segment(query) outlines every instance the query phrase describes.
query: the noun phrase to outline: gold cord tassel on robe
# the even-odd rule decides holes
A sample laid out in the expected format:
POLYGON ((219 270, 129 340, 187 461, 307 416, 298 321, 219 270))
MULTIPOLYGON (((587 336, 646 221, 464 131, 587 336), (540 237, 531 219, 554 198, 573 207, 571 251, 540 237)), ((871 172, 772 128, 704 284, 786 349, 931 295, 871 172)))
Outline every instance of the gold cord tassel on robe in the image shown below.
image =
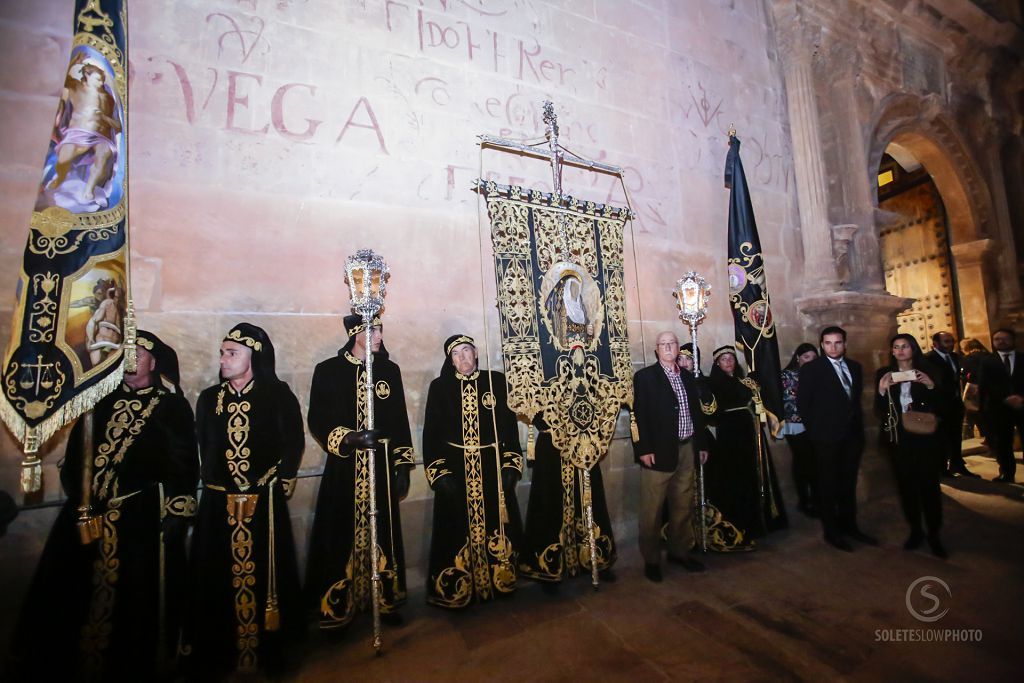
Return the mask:
POLYGON ((268 593, 264 616, 264 630, 268 632, 278 631, 280 624, 280 615, 278 607, 276 579, 274 516, 274 488, 277 478, 271 480, 269 487, 268 514, 269 518, 268 537, 269 554, 268 563, 268 593))
POLYGON ((531 424, 528 428, 527 451, 527 461, 535 461, 535 442, 533 426, 531 424))
POLYGON ((631 409, 630 414, 630 428, 632 441, 636 443, 640 441, 639 431, 635 416, 635 414, 631 409))

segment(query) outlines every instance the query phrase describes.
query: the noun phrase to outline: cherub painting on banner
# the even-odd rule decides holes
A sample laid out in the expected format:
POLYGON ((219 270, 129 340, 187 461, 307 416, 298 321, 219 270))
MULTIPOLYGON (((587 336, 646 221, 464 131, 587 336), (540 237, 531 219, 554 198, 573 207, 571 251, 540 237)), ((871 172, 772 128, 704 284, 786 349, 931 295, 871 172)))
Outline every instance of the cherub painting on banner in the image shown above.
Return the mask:
POLYGON ((67 72, 55 120, 36 207, 37 212, 52 207, 59 207, 76 214, 97 212, 115 206, 121 199, 125 167, 123 150, 124 110, 117 91, 110 86, 115 82, 113 68, 102 54, 89 46, 81 45, 74 49, 70 66, 67 72))

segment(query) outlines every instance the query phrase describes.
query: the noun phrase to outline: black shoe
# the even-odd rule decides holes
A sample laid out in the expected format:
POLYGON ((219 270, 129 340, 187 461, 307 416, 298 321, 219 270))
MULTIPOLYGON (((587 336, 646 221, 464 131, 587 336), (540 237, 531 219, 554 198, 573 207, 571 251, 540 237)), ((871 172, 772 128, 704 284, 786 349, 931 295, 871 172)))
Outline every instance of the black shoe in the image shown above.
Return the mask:
POLYGON ((687 572, 695 573, 704 572, 706 568, 705 565, 698 560, 686 557, 679 557, 668 554, 667 559, 668 562, 682 566, 687 572))
POLYGON ((948 559, 948 553, 941 542, 938 536, 928 536, 928 542, 933 555, 941 559, 948 559))
POLYGON ((941 476, 944 478, 954 478, 960 476, 959 473, 955 472, 951 470, 944 470, 941 476))
POLYGON ((879 546, 879 541, 875 538, 858 530, 856 530, 847 534, 852 539, 867 545, 875 546, 879 546))
POLYGON ((976 479, 980 479, 981 475, 972 472, 966 469, 964 469, 959 472, 961 476, 976 479))
POLYGON ((404 619, 400 612, 389 612, 380 614, 381 623, 391 626, 400 626, 404 624, 404 619))
POLYGON ((924 539, 924 534, 920 531, 912 531, 910 535, 903 545, 903 548, 908 551, 917 549, 921 544, 924 539))
POLYGON ((1015 479, 1011 476, 1002 474, 992 479, 993 482, 1006 483, 1015 483, 1015 479))
POLYGON ((612 568, 608 567, 603 569, 599 569, 598 574, 599 580, 603 582, 609 583, 613 583, 616 581, 617 577, 615 573, 612 568))
POLYGON ((834 547, 845 552, 853 552, 853 547, 843 538, 838 536, 832 537, 826 536, 825 541, 834 547))
POLYGON ((661 582, 663 578, 661 569, 659 564, 645 564, 644 571, 644 576, 649 580, 653 582, 661 582))

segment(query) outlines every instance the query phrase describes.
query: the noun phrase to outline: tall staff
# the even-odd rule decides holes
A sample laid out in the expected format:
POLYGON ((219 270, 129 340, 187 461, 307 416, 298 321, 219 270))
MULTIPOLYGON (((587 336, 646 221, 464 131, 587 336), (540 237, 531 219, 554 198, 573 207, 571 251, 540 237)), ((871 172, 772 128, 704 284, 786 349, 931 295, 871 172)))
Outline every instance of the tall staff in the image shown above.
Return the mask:
MULTIPOLYGON (((559 131, 557 118, 552 101, 545 101, 543 105, 543 120, 546 124, 545 135, 549 148, 555 202, 560 206, 563 198, 561 177, 563 164, 563 151, 558 141, 559 131)), ((591 474, 589 469, 582 469, 582 482, 581 501, 584 507, 584 522, 587 528, 590 557, 592 587, 596 590, 599 586, 599 571, 597 565, 597 554, 592 495, 591 474)), ((560 261, 573 262, 567 229, 567 216, 562 214, 559 221, 560 251, 560 261)))
MULTIPOLYGON (((381 256, 368 249, 362 249, 347 258, 345 282, 350 287, 350 300, 352 311, 362 316, 366 335, 365 382, 366 404, 366 430, 374 430, 374 392, 372 343, 373 319, 383 307, 389 268, 381 256)), ((375 448, 368 450, 368 470, 370 533, 371 588, 373 635, 372 645, 377 654, 381 654, 382 640, 380 613, 381 587, 378 543, 375 448)))
MULTIPOLYGON (((697 331, 699 325, 706 317, 708 300, 711 294, 711 286, 702 276, 693 271, 688 271, 677 283, 673 294, 677 300, 678 314, 680 320, 689 326, 694 355, 695 377, 701 377, 701 368, 697 331)), ((707 552, 707 529, 706 512, 707 504, 705 492, 703 463, 698 459, 697 469, 699 518, 700 522, 700 542, 702 552, 707 552)))

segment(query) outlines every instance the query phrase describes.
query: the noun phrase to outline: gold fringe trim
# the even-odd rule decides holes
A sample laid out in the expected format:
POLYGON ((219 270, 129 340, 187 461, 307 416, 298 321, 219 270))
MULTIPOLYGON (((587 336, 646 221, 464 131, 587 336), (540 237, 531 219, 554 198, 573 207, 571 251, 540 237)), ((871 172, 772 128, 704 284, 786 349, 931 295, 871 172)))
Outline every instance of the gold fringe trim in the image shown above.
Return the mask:
POLYGON ((52 415, 33 427, 29 427, 23 418, 6 399, 0 401, 0 417, 18 442, 22 445, 23 451, 26 455, 37 453, 40 447, 58 431, 86 412, 94 408, 96 404, 120 385, 123 379, 123 364, 119 364, 103 379, 74 397, 52 415))

